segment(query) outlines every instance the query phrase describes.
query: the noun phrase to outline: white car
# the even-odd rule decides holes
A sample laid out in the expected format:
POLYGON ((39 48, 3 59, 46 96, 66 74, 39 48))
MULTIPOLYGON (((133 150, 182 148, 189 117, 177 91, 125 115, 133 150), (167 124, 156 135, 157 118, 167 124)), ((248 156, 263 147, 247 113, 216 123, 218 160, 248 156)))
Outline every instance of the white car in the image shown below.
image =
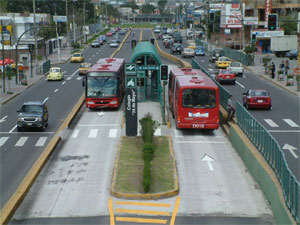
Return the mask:
POLYGON ((112 39, 109 45, 111 48, 114 47, 118 47, 119 45, 118 40, 114 39, 112 39))
POLYGON ((236 76, 243 76, 244 70, 244 69, 241 63, 239 62, 231 62, 227 68, 228 69, 232 71, 236 76))

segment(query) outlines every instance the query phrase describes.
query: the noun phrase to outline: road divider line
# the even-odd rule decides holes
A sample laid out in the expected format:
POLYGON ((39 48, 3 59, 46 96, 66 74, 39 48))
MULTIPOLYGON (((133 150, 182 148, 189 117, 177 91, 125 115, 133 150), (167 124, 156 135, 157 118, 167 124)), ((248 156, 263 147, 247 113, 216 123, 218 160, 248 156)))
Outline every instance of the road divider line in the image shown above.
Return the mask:
POLYGON ((44 99, 43 102, 44 103, 50 98, 48 97, 44 99))
POLYGON ((121 213, 125 213, 140 214, 159 215, 162 216, 169 216, 169 212, 161 211, 144 210, 139 210, 127 209, 117 208, 116 207, 115 212, 121 213))
POLYGON ((268 130, 268 132, 281 133, 300 133, 300 130, 268 130))
POLYGON ((96 127, 111 126, 121 126, 121 124, 80 124, 76 126, 81 127, 96 127))
POLYGON ((243 88, 245 88, 242 84, 237 81, 236 82, 237 84, 243 88))
POLYGON ((167 220, 157 219, 149 219, 143 218, 127 217, 116 217, 116 221, 127 222, 145 223, 149 223, 162 224, 166 224, 167 222, 167 220))
POLYGON ((175 221, 175 220, 179 206, 180 201, 180 197, 177 197, 176 200, 174 209, 170 223, 170 225, 174 225, 175 221))
POLYGON ((16 125, 8 132, 11 133, 12 133, 15 128, 17 128, 17 125, 16 125))
POLYGON ((53 91, 56 92, 60 89, 56 89, 56 90, 53 91))
POLYGON ((66 82, 65 81, 61 84, 64 85, 66 82))
POLYGON ((73 76, 79 71, 79 67, 78 69, 70 76, 73 76))
POLYGON ((115 225, 114 216, 113 207, 113 203, 111 202, 113 202, 111 197, 109 197, 109 202, 108 203, 109 207, 110 221, 110 225, 115 225))
POLYGON ((175 143, 184 144, 223 144, 227 142, 222 141, 175 141, 175 143))

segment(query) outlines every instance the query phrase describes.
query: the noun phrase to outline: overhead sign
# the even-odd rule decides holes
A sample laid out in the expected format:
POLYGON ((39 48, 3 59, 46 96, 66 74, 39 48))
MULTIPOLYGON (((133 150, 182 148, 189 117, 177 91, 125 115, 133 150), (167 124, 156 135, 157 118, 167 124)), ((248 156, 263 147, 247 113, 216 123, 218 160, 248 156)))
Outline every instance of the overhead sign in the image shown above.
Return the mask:
POLYGON ((244 23, 244 25, 258 25, 258 17, 244 17, 243 21, 244 23))
POLYGON ((67 16, 53 16, 53 21, 56 22, 67 22, 67 16))
POLYGON ((221 25, 220 23, 221 28, 242 28, 242 9, 240 4, 223 4, 223 6, 221 10, 221 25))
POLYGON ((136 75, 136 70, 137 72, 136 65, 137 64, 128 63, 130 64, 126 63, 128 64, 125 64, 125 74, 128 75, 136 75))

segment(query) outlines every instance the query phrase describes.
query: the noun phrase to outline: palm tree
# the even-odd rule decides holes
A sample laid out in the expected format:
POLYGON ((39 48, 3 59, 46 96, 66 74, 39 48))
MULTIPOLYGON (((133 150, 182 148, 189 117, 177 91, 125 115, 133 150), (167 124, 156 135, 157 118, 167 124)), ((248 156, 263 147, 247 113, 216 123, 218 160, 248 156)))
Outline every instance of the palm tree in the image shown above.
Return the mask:
POLYGON ((162 17, 162 21, 164 22, 165 9, 165 5, 166 5, 168 1, 166 0, 159 0, 158 3, 158 7, 160 11, 160 13, 162 17))

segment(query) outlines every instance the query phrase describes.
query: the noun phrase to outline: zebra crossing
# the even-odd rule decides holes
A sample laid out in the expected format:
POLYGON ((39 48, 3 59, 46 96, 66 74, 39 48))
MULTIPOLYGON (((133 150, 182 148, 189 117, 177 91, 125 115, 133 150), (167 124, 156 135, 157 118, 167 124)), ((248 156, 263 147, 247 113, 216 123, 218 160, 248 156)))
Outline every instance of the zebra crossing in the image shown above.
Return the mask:
POLYGON ((275 121, 271 119, 264 119, 264 121, 269 127, 274 128, 280 128, 280 125, 278 124, 282 123, 283 120, 284 124, 291 128, 299 128, 299 124, 295 123, 293 120, 289 119, 284 119, 277 121, 275 121))

